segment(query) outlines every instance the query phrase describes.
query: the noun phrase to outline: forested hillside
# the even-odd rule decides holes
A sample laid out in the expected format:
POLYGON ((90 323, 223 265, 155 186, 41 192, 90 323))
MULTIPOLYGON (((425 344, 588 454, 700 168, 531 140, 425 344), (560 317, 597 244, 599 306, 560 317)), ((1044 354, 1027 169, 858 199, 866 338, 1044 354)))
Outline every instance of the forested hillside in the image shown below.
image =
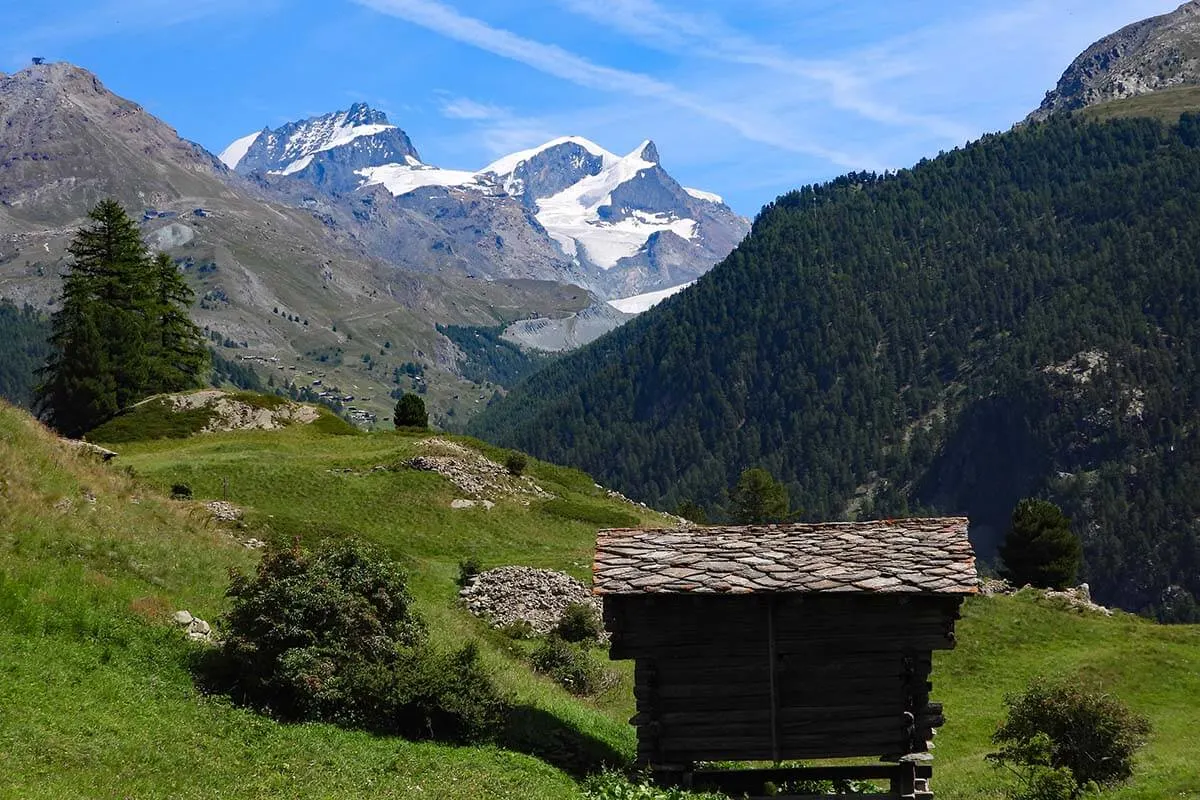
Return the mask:
POLYGON ((49 352, 49 321, 29 306, 20 308, 8 301, 0 300, 0 397, 20 406, 29 406, 37 379, 36 370, 44 364, 49 352))
POLYGON ((1064 506, 1085 541, 1085 576, 1100 600, 1179 619, 1194 616, 1200 571, 1200 116, 1186 115, 1174 127, 1146 118, 1097 123, 1064 117, 993 136, 892 175, 855 174, 785 195, 762 210, 747 241, 698 284, 580 352, 555 362, 487 411, 472 427, 475 433, 548 459, 580 466, 632 496, 669 507, 691 499, 719 518, 741 470, 763 466, 788 484, 794 510, 808 520, 897 515, 921 509, 970 514, 981 555, 990 556, 1018 498, 1043 494, 1064 506))

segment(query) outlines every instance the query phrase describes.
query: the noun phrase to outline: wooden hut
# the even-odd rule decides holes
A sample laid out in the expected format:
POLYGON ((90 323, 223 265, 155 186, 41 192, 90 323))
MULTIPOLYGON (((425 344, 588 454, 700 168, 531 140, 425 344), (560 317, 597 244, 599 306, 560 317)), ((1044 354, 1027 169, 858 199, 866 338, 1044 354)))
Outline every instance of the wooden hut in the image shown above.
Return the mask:
POLYGON ((890 779, 890 797, 931 797, 927 790, 929 741, 943 721, 940 705, 929 702, 932 651, 954 647, 954 626, 964 596, 976 592, 977 575, 965 517, 845 523, 799 524, 658 530, 618 529, 599 533, 594 569, 594 592, 603 597, 605 625, 612 637, 611 657, 634 659, 639 761, 665 780, 762 794, 762 783, 799 777, 799 772, 770 769, 741 774, 694 770, 695 761, 773 761, 872 757, 873 765, 808 770, 804 777, 857 777, 890 779))

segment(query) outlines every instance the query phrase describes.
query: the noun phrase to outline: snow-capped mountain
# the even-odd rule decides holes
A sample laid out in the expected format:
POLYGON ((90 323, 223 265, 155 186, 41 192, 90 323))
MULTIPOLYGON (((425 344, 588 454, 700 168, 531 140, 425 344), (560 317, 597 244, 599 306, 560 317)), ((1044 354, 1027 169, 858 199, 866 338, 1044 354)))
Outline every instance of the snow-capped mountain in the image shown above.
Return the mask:
MULTIPOLYGON (((501 158, 477 170, 445 169, 423 163, 406 134, 388 122, 383 113, 358 104, 346 112, 337 112, 235 140, 221 155, 223 161, 242 174, 272 178, 298 178, 333 193, 356 194, 370 199, 371 213, 379 214, 378 189, 390 194, 398 208, 427 215, 441 221, 460 219, 459 231, 471 231, 469 239, 433 243, 451 252, 490 247, 494 258, 510 258, 529 264, 520 247, 532 247, 549 271, 543 278, 578 282, 606 297, 625 297, 676 286, 695 279, 731 251, 749 230, 749 223, 726 207, 717 194, 682 187, 661 167, 656 146, 648 139, 624 157, 617 155, 584 138, 570 135, 501 158), (484 235, 497 220, 504 219, 507 227, 493 236, 484 235), (548 257, 540 242, 547 237, 555 254, 548 257), (532 230, 519 232, 520 223, 532 230)), ((511 267, 482 270, 489 275, 515 276, 511 267)))
POLYGON ((403 130, 389 123, 384 113, 359 102, 348 109, 287 124, 274 130, 265 129, 238 139, 229 145, 218 157, 229 167, 242 174, 261 173, 296 176, 333 192, 352 191, 362 182, 355 174, 360 168, 393 162, 420 164, 419 155, 403 130))

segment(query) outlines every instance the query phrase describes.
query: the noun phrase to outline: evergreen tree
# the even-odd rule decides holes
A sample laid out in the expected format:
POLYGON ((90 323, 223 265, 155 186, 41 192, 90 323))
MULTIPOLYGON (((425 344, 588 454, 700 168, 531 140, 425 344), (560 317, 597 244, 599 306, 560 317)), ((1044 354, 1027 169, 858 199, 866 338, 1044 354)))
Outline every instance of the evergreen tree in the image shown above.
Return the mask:
POLYGON ((760 468, 744 470, 731 494, 734 519, 741 524, 761 524, 783 521, 789 516, 789 502, 787 489, 783 484, 776 481, 767 470, 760 468))
POLYGON ((424 402, 419 396, 413 393, 404 393, 397 402, 394 411, 394 423, 396 427, 413 427, 424 428, 428 427, 428 416, 424 402))
POLYGON ((194 293, 185 281, 172 260, 166 253, 159 253, 153 261, 151 275, 154 282, 155 309, 152 321, 152 338, 149 343, 151 351, 151 381, 155 392, 179 391, 195 386, 208 367, 209 359, 202 331, 192 321, 187 313, 194 299, 194 293))
POLYGON ((1082 556, 1081 540, 1070 530, 1070 521, 1056 505, 1045 500, 1025 499, 1018 504, 1012 515, 1011 527, 999 551, 1004 563, 1003 576, 1017 587, 1027 584, 1043 588, 1062 588, 1074 584, 1082 556))
POLYGON ((37 410, 55 427, 67 435, 79 436, 134 402, 159 392, 180 390, 196 385, 208 361, 201 333, 187 317, 186 309, 193 296, 166 255, 151 260, 136 225, 114 199, 101 201, 89 214, 92 224, 79 231, 68 250, 74 258, 64 279, 61 306, 51 319, 51 355, 41 373, 42 382, 37 391, 37 410))

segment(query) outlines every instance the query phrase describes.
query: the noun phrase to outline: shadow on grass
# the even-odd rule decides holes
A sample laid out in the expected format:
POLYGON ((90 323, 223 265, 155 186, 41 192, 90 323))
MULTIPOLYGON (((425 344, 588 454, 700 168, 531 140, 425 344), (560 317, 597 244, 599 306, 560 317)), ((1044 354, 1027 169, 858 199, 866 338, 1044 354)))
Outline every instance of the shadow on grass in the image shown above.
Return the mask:
POLYGON ((605 770, 628 767, 628 758, 614 746, 540 708, 520 705, 504 707, 490 725, 469 738, 441 735, 411 735, 418 731, 446 731, 447 727, 432 724, 432 719, 419 725, 420 712, 402 722, 400 718, 391 718, 381 727, 379 717, 371 724, 360 718, 351 723, 345 719, 312 717, 285 713, 253 698, 245 692, 236 672, 216 647, 192 653, 190 665, 195 685, 203 694, 223 696, 236 706, 248 708, 284 724, 321 721, 349 729, 360 730, 382 737, 395 737, 413 741, 434 741, 456 746, 491 744, 540 759, 578 779, 605 770))
POLYGON ((606 768, 620 769, 627 766, 627 758, 610 744, 585 732, 542 709, 528 706, 510 708, 504 727, 496 741, 499 746, 535 757, 577 778, 596 773, 606 768))

